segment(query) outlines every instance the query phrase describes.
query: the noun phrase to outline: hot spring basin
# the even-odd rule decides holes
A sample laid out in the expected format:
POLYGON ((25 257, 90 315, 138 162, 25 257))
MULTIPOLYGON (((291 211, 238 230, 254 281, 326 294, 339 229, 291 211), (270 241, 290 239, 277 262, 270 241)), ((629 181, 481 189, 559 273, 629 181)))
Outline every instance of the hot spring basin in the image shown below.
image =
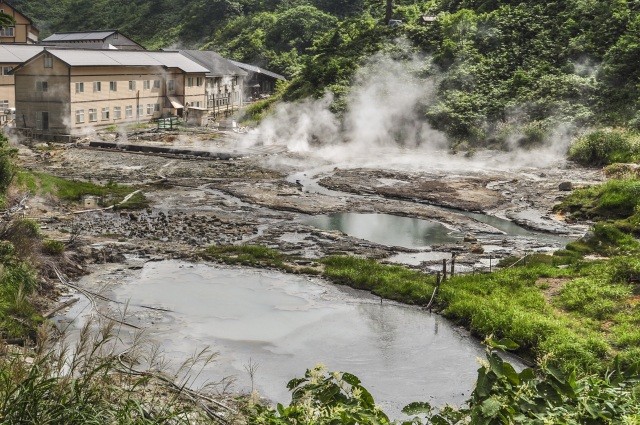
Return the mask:
MULTIPOLYGON (((245 368, 250 362, 259 365, 255 374, 255 386, 262 396, 277 402, 287 403, 291 400, 285 384, 292 378, 302 376, 306 370, 321 362, 331 371, 347 371, 358 375, 381 406, 394 417, 399 417, 402 406, 414 401, 429 401, 436 404, 461 403, 467 399, 475 381, 478 366, 476 358, 483 356, 483 347, 440 317, 417 308, 380 300, 366 293, 336 286, 322 280, 262 270, 224 267, 175 261, 146 263, 135 275, 125 279, 107 277, 115 283, 108 285, 107 296, 120 301, 130 301, 128 321, 147 328, 147 336, 160 344, 167 357, 178 363, 208 345, 221 356, 194 381, 194 386, 232 375, 237 378, 235 390, 250 390, 250 380, 245 368), (173 311, 168 313, 140 309, 134 305, 161 307, 173 311)), ((94 276, 87 276, 81 283, 89 289, 104 285, 94 276)), ((74 317, 79 313, 72 309, 66 317, 74 317)))

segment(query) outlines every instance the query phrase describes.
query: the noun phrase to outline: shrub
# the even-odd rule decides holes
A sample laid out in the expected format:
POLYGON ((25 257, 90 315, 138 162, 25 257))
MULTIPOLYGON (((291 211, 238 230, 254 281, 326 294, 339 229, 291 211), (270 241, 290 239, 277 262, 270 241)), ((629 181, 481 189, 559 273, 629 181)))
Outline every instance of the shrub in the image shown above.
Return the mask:
POLYGON ((65 248, 65 244, 63 242, 55 240, 49 240, 44 240, 42 248, 45 254, 57 256, 63 253, 65 248))
POLYGON ((624 131, 612 129, 607 129, 603 130, 597 130, 578 139, 569 149, 569 159, 585 166, 601 166, 621 162, 637 162, 640 158, 640 144, 636 137, 624 131))

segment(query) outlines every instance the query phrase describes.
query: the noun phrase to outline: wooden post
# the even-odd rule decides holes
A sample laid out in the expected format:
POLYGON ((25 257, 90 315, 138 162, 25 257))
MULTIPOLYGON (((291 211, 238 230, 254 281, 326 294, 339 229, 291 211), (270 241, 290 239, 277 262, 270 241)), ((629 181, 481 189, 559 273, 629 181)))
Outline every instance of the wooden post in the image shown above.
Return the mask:
POLYGON ((489 260, 490 260, 489 264, 490 268, 490 274, 492 271, 492 255, 490 255, 489 260))
POLYGON ((448 260, 444 259, 442 261, 442 282, 446 281, 447 277, 447 261, 448 260))
POLYGON ((454 277, 455 271, 456 254, 454 253, 452 253, 451 265, 450 270, 450 277, 454 277))

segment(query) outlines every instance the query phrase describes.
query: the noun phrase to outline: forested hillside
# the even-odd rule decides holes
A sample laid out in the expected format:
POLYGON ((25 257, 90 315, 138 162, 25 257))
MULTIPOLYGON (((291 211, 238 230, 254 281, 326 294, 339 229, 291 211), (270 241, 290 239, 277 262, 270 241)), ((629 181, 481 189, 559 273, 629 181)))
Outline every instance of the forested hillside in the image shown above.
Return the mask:
MULTIPOLYGON (((346 93, 355 71, 370 55, 381 50, 397 56, 407 56, 412 50, 424 56, 423 78, 434 78, 437 84, 437 101, 425 102, 423 113, 434 127, 445 132, 454 140, 483 144, 503 145, 516 133, 520 144, 536 144, 562 121, 580 126, 619 125, 640 128, 640 0, 573 0, 553 1, 521 0, 398 0, 394 2, 393 19, 402 20, 402 25, 385 25, 386 2, 382 0, 77 0, 14 0, 24 11, 35 19, 46 34, 53 31, 110 28, 117 28, 151 48, 174 46, 206 47, 236 59, 260 64, 291 77, 292 82, 284 94, 285 99, 293 100, 311 95, 320 97, 328 88, 339 95, 346 93), (402 39, 410 40, 411 48, 396 49, 402 39), (424 20, 423 15, 437 18, 424 20)), ((339 111, 342 105, 338 100, 334 106, 339 111)))

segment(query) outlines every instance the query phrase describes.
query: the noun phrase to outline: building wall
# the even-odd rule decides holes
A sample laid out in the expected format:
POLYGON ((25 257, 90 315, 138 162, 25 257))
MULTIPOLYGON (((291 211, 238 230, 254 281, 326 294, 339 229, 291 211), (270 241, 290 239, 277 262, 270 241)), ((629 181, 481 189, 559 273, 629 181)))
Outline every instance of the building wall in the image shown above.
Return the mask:
POLYGON ((15 108, 15 80, 13 75, 4 75, 3 70, 5 67, 9 67, 13 69, 15 67, 19 64, 11 63, 0 63, 0 120, 6 109, 11 108, 15 108))
POLYGON ((0 43, 10 43, 31 44, 35 44, 38 40, 38 30, 31 24, 27 18, 8 4, 0 0, 0 10, 14 18, 16 22, 14 29, 14 33, 13 37, 0 36, 0 43))
MULTIPOLYGON (((39 57, 16 72, 17 127, 36 128, 36 112, 45 111, 50 113, 50 132, 67 133, 80 133, 87 128, 138 122, 145 122, 174 112, 167 96, 173 96, 181 103, 205 99, 204 86, 184 88, 185 76, 181 70, 175 69, 168 70, 157 67, 117 67, 113 66, 69 67, 54 57, 54 68, 44 68, 43 58, 39 57), (49 92, 61 95, 54 99, 47 93, 33 93, 37 81, 49 81, 49 92), (169 91, 169 81, 173 81, 174 91, 169 91), (60 114, 65 116, 61 119, 57 119, 60 114), (55 115, 55 125, 51 119, 55 115)), ((204 74, 188 74, 193 78, 204 78, 204 74)))
POLYGON ((45 68, 45 55, 39 55, 31 61, 26 63, 22 68, 15 71, 16 121, 16 127, 21 128, 26 128, 38 130, 37 126, 39 114, 46 113, 48 118, 49 128, 40 130, 46 132, 66 133, 69 123, 70 75, 68 66, 54 57, 51 68, 45 68), (46 91, 41 88, 45 82, 47 86, 46 91))

